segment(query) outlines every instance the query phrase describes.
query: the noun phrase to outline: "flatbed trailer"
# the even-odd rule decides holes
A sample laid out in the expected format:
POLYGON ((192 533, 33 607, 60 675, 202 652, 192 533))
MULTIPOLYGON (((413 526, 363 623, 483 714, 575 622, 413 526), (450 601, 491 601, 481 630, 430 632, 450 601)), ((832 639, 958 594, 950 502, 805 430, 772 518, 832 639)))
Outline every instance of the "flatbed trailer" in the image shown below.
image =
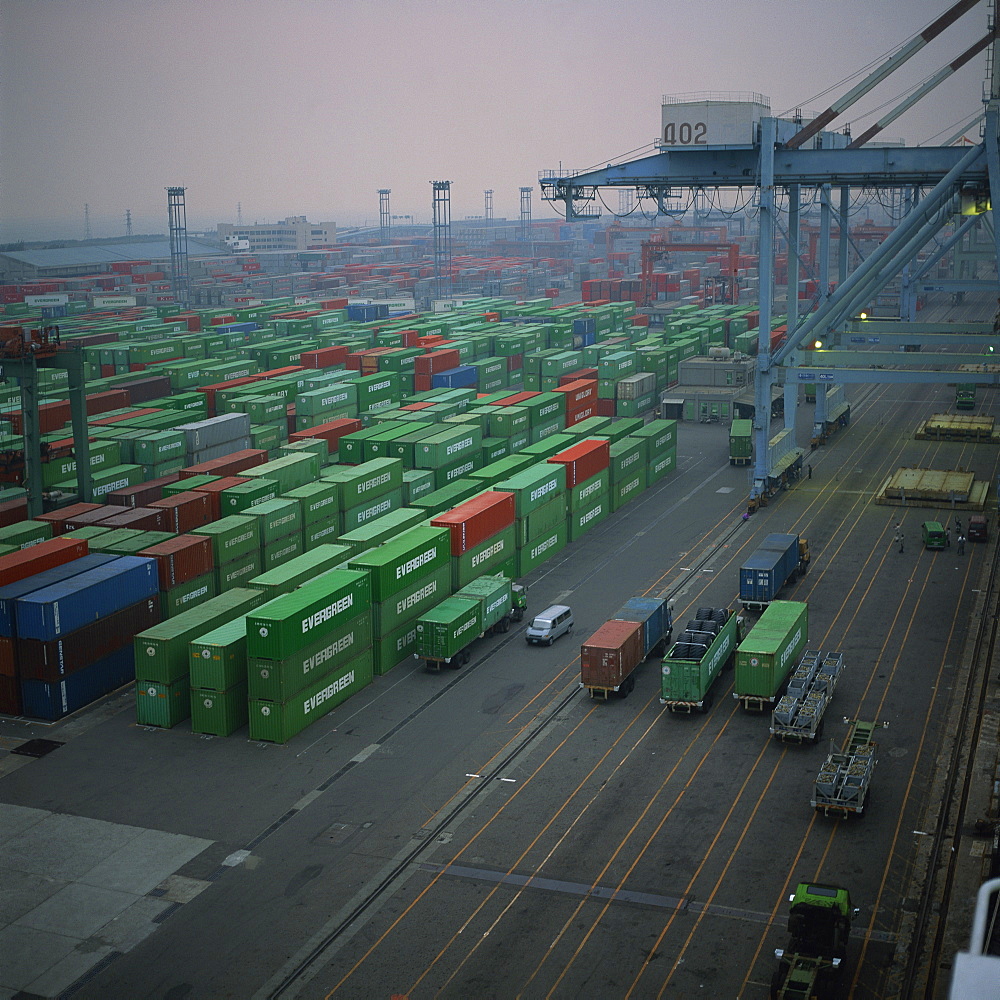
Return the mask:
POLYGON ((831 752, 821 767, 816 779, 810 804, 817 811, 827 816, 832 815, 845 817, 863 814, 877 757, 877 745, 872 737, 879 723, 859 720, 854 720, 849 731, 847 749, 843 752, 831 752))
POLYGON ((829 651, 825 654, 817 650, 806 650, 799 665, 789 680, 786 692, 772 711, 770 730, 771 736, 780 741, 817 743, 823 734, 823 718, 844 667, 843 654, 838 651, 829 651))

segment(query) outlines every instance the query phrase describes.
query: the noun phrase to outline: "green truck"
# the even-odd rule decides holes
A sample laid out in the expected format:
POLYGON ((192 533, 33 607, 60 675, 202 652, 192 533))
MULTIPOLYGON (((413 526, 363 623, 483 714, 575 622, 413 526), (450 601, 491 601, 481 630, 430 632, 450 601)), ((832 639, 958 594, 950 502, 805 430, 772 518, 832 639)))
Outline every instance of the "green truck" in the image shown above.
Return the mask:
POLYGON ((753 420, 740 418, 732 421, 730 432, 730 465, 748 465, 752 461, 753 445, 753 420))
POLYGON ((776 701, 806 644, 808 629, 808 606, 805 602, 773 601, 737 648, 733 696, 746 710, 761 711, 776 701))
POLYGON ((512 621, 522 620, 527 604, 527 589, 504 575, 486 576, 477 578, 423 614, 416 622, 417 648, 413 657, 424 660, 428 670, 438 671, 445 665, 457 670, 471 659, 471 645, 485 634, 506 633, 512 621))
POLYGON ((786 948, 774 950, 779 963, 772 977, 770 996, 772 1000, 820 1000, 835 994, 841 966, 846 954, 852 921, 859 911, 852 908, 850 894, 847 889, 823 883, 799 883, 790 900, 791 905, 788 920, 789 942, 786 948))
POLYGON ((685 630, 668 650, 661 663, 661 704, 667 706, 671 712, 707 712, 713 703, 712 687, 724 667, 731 667, 736 649, 742 638, 743 619, 729 608, 697 608, 695 618, 688 621, 685 630))

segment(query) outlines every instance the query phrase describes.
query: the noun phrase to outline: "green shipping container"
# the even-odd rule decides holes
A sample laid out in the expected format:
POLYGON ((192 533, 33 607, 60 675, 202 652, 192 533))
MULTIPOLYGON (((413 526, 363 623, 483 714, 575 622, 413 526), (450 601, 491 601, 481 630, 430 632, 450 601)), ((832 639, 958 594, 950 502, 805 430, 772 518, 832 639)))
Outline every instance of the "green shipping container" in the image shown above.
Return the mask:
POLYGON ((52 525, 48 522, 28 520, 24 520, 0 528, 0 544, 11 546, 16 549, 24 549, 51 538, 53 533, 52 525))
POLYGON ((136 635, 134 641, 137 680, 170 684, 181 677, 187 676, 189 669, 189 643, 220 625, 246 614, 263 602, 263 594, 258 590, 235 589, 187 610, 136 635))
POLYGON ((659 456, 655 457, 650 461, 648 469, 648 480, 649 486, 661 479, 676 468, 676 453, 672 451, 670 452, 661 452, 659 456))
POLYGON ((320 679, 284 704, 254 700, 249 702, 250 739, 283 744, 371 682, 373 674, 373 651, 369 650, 320 679))
POLYGON ((241 617, 218 627, 189 642, 190 667, 189 671, 192 687, 220 692, 246 683, 247 662, 246 643, 246 617, 241 617))
POLYGON ((226 563, 216 566, 213 571, 218 592, 222 594, 234 588, 247 586, 249 580, 258 575, 262 569, 261 555, 259 549, 244 554, 226 563))
POLYGON ((515 523, 516 531, 516 543, 519 549, 526 545, 532 540, 550 532, 561 525, 565 525, 568 511, 567 496, 564 492, 531 512, 527 517, 517 519, 515 523))
POLYGON ((258 522, 255 518, 244 515, 230 515, 213 522, 193 528, 189 533, 211 537, 213 552, 213 561, 216 567, 260 550, 260 542, 258 522))
POLYGON ((277 539, 263 546, 261 554, 260 566, 263 573, 278 567, 302 554, 304 546, 301 531, 277 539))
POLYGON ((378 637, 386 636, 450 595, 452 588, 450 567, 446 565, 415 580, 411 580, 407 586, 382 602, 373 604, 374 634, 378 637))
POLYGON ((677 424, 676 420, 670 420, 654 419, 641 427, 631 432, 630 436, 646 438, 649 444, 649 454, 651 458, 661 450, 672 447, 676 448, 676 430, 677 424))
POLYGON ((160 591, 161 614, 164 619, 172 618, 217 596, 218 591, 214 571, 179 585, 167 591, 160 591))
POLYGON ((307 553, 313 550, 318 546, 323 544, 334 543, 341 534, 341 530, 339 518, 329 522, 318 521, 305 527, 303 531, 304 548, 307 553))
POLYGON ((516 535, 515 526, 511 525, 461 555, 452 557, 452 588, 456 591, 481 575, 501 572, 505 564, 516 559, 516 535))
POLYGON ((515 494, 515 513, 518 518, 525 518, 532 512, 565 491, 565 472, 562 467, 551 463, 542 462, 494 485, 494 490, 509 492, 515 494))
POLYGON ((239 685, 222 692, 210 689, 199 689, 192 686, 190 693, 190 714, 192 731, 197 733, 220 736, 229 736, 247 724, 248 718, 247 685, 245 681, 239 685))
POLYGON ((574 511, 585 508, 592 502, 594 498, 609 492, 611 482, 609 469, 604 469, 596 475, 572 488, 568 491, 569 499, 569 510, 574 511))
POLYGON ((574 542, 580 539, 585 533, 605 519, 610 512, 610 494, 603 494, 594 498, 586 505, 571 512, 568 518, 569 534, 569 541, 574 542))
POLYGON ((402 507, 402 490, 398 489, 390 493, 369 498, 357 506, 343 512, 341 519, 341 534, 345 534, 374 521, 383 516, 402 507))
POLYGON ((373 646, 374 658, 374 672, 378 675, 386 673, 405 659, 409 659, 417 651, 417 617, 398 627, 387 636, 375 639, 373 646))
POLYGON ((634 471, 632 475, 613 483, 611 493, 611 506, 612 512, 616 512, 646 489, 646 469, 640 468, 634 471))
POLYGON ((734 698, 742 702, 745 707, 759 709, 776 700, 787 678, 795 666, 808 638, 808 606, 805 602, 772 601, 737 649, 734 679, 734 698))
POLYGON ((368 610, 371 603, 372 588, 368 573, 349 570, 334 570, 286 595, 278 598, 248 615, 248 657, 281 660, 306 647, 314 638, 368 610))
POLYGON ((256 504, 248 509, 243 516, 255 518, 258 523, 258 531, 261 547, 266 548, 289 535, 293 534, 300 537, 303 526, 299 504, 293 499, 281 497, 256 504))
POLYGON ((340 491, 339 505, 343 511, 366 503, 374 498, 402 490, 403 476, 403 463, 397 458, 380 458, 352 467, 339 466, 327 470, 323 480, 337 483, 340 491))
POLYGON ((518 549, 517 566, 517 578, 524 577, 539 566, 546 560, 560 552, 568 542, 568 524, 564 522, 552 530, 533 540, 518 549))
POLYGON ((272 500, 279 495, 278 484, 275 480, 265 479, 256 479, 224 489, 219 495, 220 512, 222 517, 242 513, 256 504, 272 500))
POLYGON ((416 526, 427 517, 425 510, 403 507, 384 514, 353 531, 345 533, 338 538, 339 545, 348 547, 350 555, 354 555, 387 542, 408 528, 416 526))
POLYGON ((335 516, 339 509, 339 488, 336 483, 318 482, 298 487, 281 494, 287 499, 294 499, 300 504, 303 527, 311 525, 319 521, 338 520, 335 516))
POLYGON ((311 643, 283 660, 254 657, 248 658, 246 677, 249 681, 249 698, 280 703, 286 702, 300 691, 344 663, 356 658, 372 645, 372 612, 366 611, 333 630, 324 632, 311 643))
POLYGON ((481 633, 481 605, 479 600, 450 597, 423 614, 417 621, 417 655, 429 660, 449 662, 481 633))
POLYGON ((450 536, 447 528, 425 527, 415 527, 403 532, 393 541, 351 559, 350 566, 354 569, 365 570, 371 574, 371 594, 374 601, 380 603, 385 601, 408 586, 411 580, 419 579, 448 564, 450 556, 450 536))
POLYGON ((309 551, 288 560, 248 581, 246 586, 263 591, 267 601, 286 594, 346 561, 350 554, 349 547, 338 544, 320 544, 309 551))
POLYGON ((136 698, 137 724, 162 728, 171 728, 189 717, 191 711, 189 678, 185 675, 168 684, 149 680, 136 680, 136 698))

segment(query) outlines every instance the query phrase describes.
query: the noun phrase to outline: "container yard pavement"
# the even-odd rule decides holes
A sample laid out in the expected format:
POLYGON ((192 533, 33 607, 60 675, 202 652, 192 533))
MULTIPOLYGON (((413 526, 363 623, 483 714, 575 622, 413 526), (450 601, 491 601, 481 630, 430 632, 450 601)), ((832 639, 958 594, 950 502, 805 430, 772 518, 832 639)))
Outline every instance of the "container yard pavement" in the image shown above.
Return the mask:
POLYGON ((127 952, 156 929, 160 919, 200 888, 197 881, 173 877, 176 871, 210 845, 211 841, 154 830, 0 803, 0 867, 4 878, 0 893, 0 996, 9 997, 22 993, 54 998, 112 954, 127 952))

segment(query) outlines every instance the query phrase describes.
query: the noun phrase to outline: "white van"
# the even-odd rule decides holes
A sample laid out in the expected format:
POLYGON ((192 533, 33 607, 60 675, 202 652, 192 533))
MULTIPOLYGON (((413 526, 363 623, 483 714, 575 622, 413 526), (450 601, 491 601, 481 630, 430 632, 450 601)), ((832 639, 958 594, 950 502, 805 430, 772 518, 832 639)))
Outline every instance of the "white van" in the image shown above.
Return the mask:
POLYGON ((569 606, 559 605, 553 605, 544 610, 533 619, 526 631, 526 639, 528 643, 552 645, 554 641, 562 635, 571 631, 574 624, 573 614, 569 606))

